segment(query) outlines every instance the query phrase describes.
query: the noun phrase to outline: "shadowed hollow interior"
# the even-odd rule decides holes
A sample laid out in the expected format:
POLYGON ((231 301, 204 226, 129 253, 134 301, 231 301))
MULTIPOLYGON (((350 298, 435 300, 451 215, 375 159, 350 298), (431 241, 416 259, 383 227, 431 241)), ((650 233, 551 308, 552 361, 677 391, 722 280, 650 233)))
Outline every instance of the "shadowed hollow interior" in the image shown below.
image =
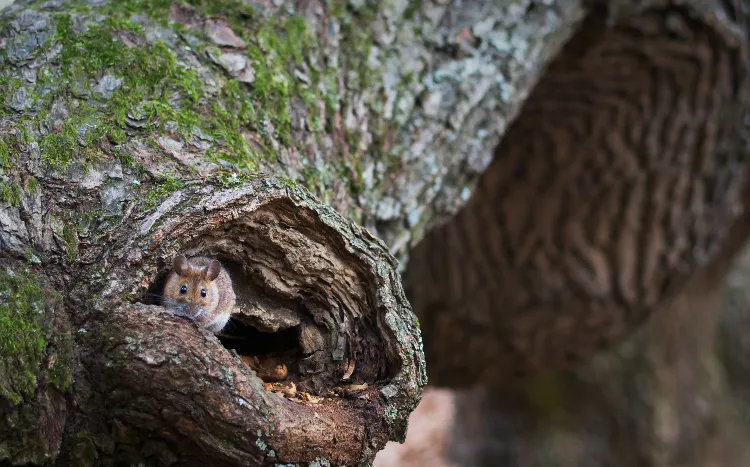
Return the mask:
MULTIPOLYGON (((299 390, 319 395, 336 385, 374 383, 388 377, 386 354, 376 328, 378 324, 373 317, 371 292, 372 278, 342 247, 294 213, 297 208, 278 202, 213 229, 204 231, 184 244, 180 251, 188 257, 206 256, 218 259, 229 271, 236 297, 235 308, 229 323, 218 335, 223 345, 243 356, 256 357, 256 363, 275 361, 285 365, 288 372, 284 380, 294 382, 299 390)), ((157 304, 168 273, 168 268, 162 271, 146 292, 144 301, 157 304)))

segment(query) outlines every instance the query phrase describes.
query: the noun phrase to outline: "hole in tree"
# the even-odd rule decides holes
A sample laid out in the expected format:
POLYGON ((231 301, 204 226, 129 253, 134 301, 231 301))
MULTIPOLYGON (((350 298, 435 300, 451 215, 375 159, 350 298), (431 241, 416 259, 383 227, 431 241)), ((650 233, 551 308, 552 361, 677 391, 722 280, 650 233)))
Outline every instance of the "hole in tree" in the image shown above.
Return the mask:
MULTIPOLYGON (((236 298, 235 308, 227 325, 216 336, 225 348, 238 354, 244 363, 252 368, 264 382, 290 381, 295 383, 298 390, 318 395, 339 382, 332 374, 342 375, 344 362, 330 362, 330 349, 326 349, 327 345, 325 331, 314 324, 312 318, 300 302, 285 297, 273 296, 264 290, 263 284, 253 280, 252 265, 242 264, 220 254, 205 252, 205 256, 218 259, 230 274, 236 298)), ((164 287, 171 268, 171 264, 157 276, 140 301, 145 304, 161 306, 164 287)), ((189 258, 197 255, 185 254, 189 258)))
POLYGON ((291 355, 296 357, 299 351, 298 338, 299 326, 274 332, 263 332, 250 325, 244 324, 234 317, 217 337, 226 348, 236 350, 240 355, 273 356, 291 355))
POLYGON ((245 363, 252 367, 265 382, 273 382, 277 380, 292 381, 298 384, 301 380, 298 361, 301 356, 298 337, 299 333, 299 326, 272 332, 261 331, 250 325, 245 324, 233 317, 225 328, 217 336, 220 341, 227 349, 236 351, 241 357, 245 363))

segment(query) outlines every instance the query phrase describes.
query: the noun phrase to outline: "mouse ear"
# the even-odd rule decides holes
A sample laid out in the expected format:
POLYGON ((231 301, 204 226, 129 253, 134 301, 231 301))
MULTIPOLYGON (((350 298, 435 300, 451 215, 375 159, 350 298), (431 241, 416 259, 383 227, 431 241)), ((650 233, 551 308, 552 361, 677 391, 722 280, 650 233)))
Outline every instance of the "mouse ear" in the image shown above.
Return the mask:
POLYGON ((218 276, 221 270, 221 265, 218 260, 213 260, 206 270, 206 278, 210 281, 215 280, 218 276))
POLYGON ((189 266, 187 258, 183 255, 179 255, 174 258, 173 263, 173 268, 178 275, 184 275, 189 271, 189 266))

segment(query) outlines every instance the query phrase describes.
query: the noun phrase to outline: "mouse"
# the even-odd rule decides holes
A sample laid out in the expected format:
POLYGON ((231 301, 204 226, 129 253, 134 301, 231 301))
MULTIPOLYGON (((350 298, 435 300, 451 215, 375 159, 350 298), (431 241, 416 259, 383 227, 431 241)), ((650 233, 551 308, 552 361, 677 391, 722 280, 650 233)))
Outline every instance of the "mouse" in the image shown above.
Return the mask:
POLYGON ((175 256, 162 295, 162 306, 176 315, 188 318, 196 323, 200 327, 217 334, 227 325, 234 307, 236 298, 230 276, 227 271, 218 260, 206 257, 193 257, 189 259, 183 254, 175 256))

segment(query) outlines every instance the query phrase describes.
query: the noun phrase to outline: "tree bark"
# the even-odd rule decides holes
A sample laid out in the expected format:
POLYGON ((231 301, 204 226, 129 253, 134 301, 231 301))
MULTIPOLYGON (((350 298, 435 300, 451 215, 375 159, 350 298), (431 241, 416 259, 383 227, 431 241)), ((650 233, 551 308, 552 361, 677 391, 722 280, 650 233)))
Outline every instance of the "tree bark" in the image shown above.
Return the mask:
MULTIPOLYGON (((167 465, 309 464, 367 465, 388 440, 400 440, 426 381, 421 339, 395 271, 409 258, 408 295, 422 323, 433 383, 457 387, 488 383, 521 400, 534 396, 536 385, 508 380, 563 368, 622 341, 703 275, 726 245, 744 179, 746 5, 742 3, 615 2, 583 4, 577 1, 367 2, 50 2, 16 2, 0 19, 2 115, 0 119, 0 275, 2 368, 0 375, 0 462, 11 464, 108 465, 122 462, 167 465), (175 253, 212 254, 228 263, 241 286, 234 326, 220 341, 149 305, 175 253), (285 357, 298 394, 270 394, 235 354, 262 353, 285 357), (594 90, 595 99, 566 97, 570 82, 594 90), (546 241, 557 249, 553 256, 533 255, 546 241), (592 209, 593 198, 611 202, 611 211, 592 209), (638 229, 648 221, 659 222, 665 231, 638 229), (606 244, 607 232, 620 232, 621 243, 606 244), (551 139, 548 148, 532 141, 531 133, 551 139), (590 323, 585 333, 572 329, 570 321, 590 323), (638 112, 615 113, 632 101, 638 112), (468 224, 469 239, 453 232, 468 224), (555 199, 576 208, 560 210, 555 199)), ((493 417, 465 459, 479 459, 509 410, 480 400, 477 410, 493 417)), ((604 371, 594 361, 580 372, 602 382, 631 381, 626 366, 604 371)), ((645 330, 622 345, 643 356, 665 336, 645 330)), ((516 418, 557 433, 543 413, 522 404, 516 418)), ((518 422, 513 436, 528 439, 526 456, 538 440, 518 422)), ((594 414, 617 410, 616 398, 601 397, 594 414)), ((684 312, 674 316, 698 334, 706 330, 684 312)), ((679 337, 671 351, 698 365, 679 337)), ((612 385, 592 383, 591 390, 615 391, 612 385)), ((551 377, 567 386, 570 371, 551 377)), ((696 416, 689 420, 704 428, 709 421, 696 416)), ((579 407, 558 403, 567 414, 579 407)), ((659 359, 653 374, 670 363, 659 359)))
MULTIPOLYGON (((426 379, 420 339, 396 272, 396 263, 381 242, 340 215, 373 224, 388 201, 368 201, 364 196, 399 185, 379 169, 386 147, 393 165, 410 154, 393 150, 392 132, 411 135, 392 114, 403 102, 381 107, 379 89, 398 97, 413 83, 403 78, 388 88, 369 62, 378 59, 377 45, 388 45, 389 21, 402 11, 307 4, 290 17, 285 9, 259 11, 245 4, 204 5, 132 3, 93 4, 49 2, 27 9, 23 1, 3 14, 2 220, 3 294, 12 297, 4 305, 2 460, 11 464, 104 465, 121 462, 171 465, 302 464, 367 465, 386 441, 403 438, 406 418, 416 404, 426 379), (240 297, 235 326, 220 342, 180 320, 138 302, 150 302, 176 253, 215 255, 229 265, 240 297), (286 362, 298 394, 283 399, 269 392, 227 346, 239 353, 268 353, 293 359, 286 362), (313 190, 339 213, 308 193, 313 190)), ((423 127, 426 132, 461 124, 473 132, 478 125, 439 121, 423 127)), ((401 44, 381 53, 380 61, 403 59, 401 44)), ((458 98, 446 106, 462 106, 476 95, 458 98)), ((419 49, 412 37, 408 53, 419 49)))
POLYGON ((499 384, 509 379, 567 367, 621 341, 675 295, 695 273, 716 257, 742 207, 739 195, 744 182, 747 61, 745 30, 721 25, 722 29, 695 18, 709 14, 689 7, 656 4, 629 12, 594 7, 579 30, 549 66, 505 136, 467 205, 450 221, 430 233, 412 255, 406 278, 412 303, 423 327, 432 383, 462 388, 476 383, 499 384), (459 357, 453 353, 456 348, 465 349, 459 357))
POLYGON ((746 266, 738 265, 731 296, 740 301, 722 312, 726 274, 748 237, 746 172, 747 6, 744 2, 642 2, 634 9, 593 10, 546 71, 506 134, 468 203, 452 220, 430 232, 410 257, 406 292, 421 321, 431 384, 468 389, 455 392, 455 424, 448 434, 447 460, 458 465, 559 466, 748 466, 746 398, 748 367, 743 358, 747 311, 739 289, 746 287, 746 266))
POLYGON ((3 12, 0 27, 2 114, 0 121, 0 257, 2 261, 2 344, 0 461, 12 465, 104 465, 138 463, 163 465, 250 464, 367 465, 388 440, 402 440, 406 418, 419 399, 426 377, 419 333, 401 289, 392 255, 402 259, 432 221, 450 215, 460 204, 546 62, 572 30, 583 11, 578 1, 547 5, 522 3, 366 2, 68 2, 54 0, 43 2, 19 1, 3 12), (230 266, 240 292, 233 326, 220 341, 150 305, 175 253, 214 254, 230 266), (226 346, 238 353, 262 352, 285 355, 297 395, 285 401, 270 393, 226 346), (386 246, 347 218, 387 241, 386 246))
POLYGON ((630 338, 613 349, 598 355, 589 362, 558 374, 540 376, 500 387, 484 388, 457 392, 454 400, 456 421, 449 434, 454 442, 445 451, 445 457, 459 465, 485 465, 532 466, 554 465, 565 466, 705 466, 709 465, 742 466, 750 462, 746 440, 748 435, 746 394, 749 368, 742 358, 744 347, 741 343, 747 323, 747 304, 744 292, 747 282, 746 252, 734 271, 733 300, 725 302, 725 277, 748 232, 748 217, 744 216, 735 225, 725 246, 717 258, 692 278, 687 287, 630 338))
POLYGON ((110 465, 124 462, 166 465, 306 464, 367 465, 386 441, 403 439, 406 418, 418 401, 426 379, 420 337, 400 285, 391 253, 402 260, 428 224, 455 211, 545 63, 572 30, 583 9, 577 1, 552 5, 482 2, 465 5, 423 2, 364 3, 324 2, 64 2, 17 2, 2 13, 0 40, 2 111, 0 122, 0 256, 2 260, 2 372, 0 376, 0 462, 12 465, 110 465), (151 305, 174 253, 214 254, 230 266, 240 296, 230 329, 220 342, 151 305), (286 358, 294 391, 285 386, 286 401, 266 392, 253 373, 234 353, 267 353, 286 358), (390 255, 383 244, 347 217, 387 241, 390 255))

